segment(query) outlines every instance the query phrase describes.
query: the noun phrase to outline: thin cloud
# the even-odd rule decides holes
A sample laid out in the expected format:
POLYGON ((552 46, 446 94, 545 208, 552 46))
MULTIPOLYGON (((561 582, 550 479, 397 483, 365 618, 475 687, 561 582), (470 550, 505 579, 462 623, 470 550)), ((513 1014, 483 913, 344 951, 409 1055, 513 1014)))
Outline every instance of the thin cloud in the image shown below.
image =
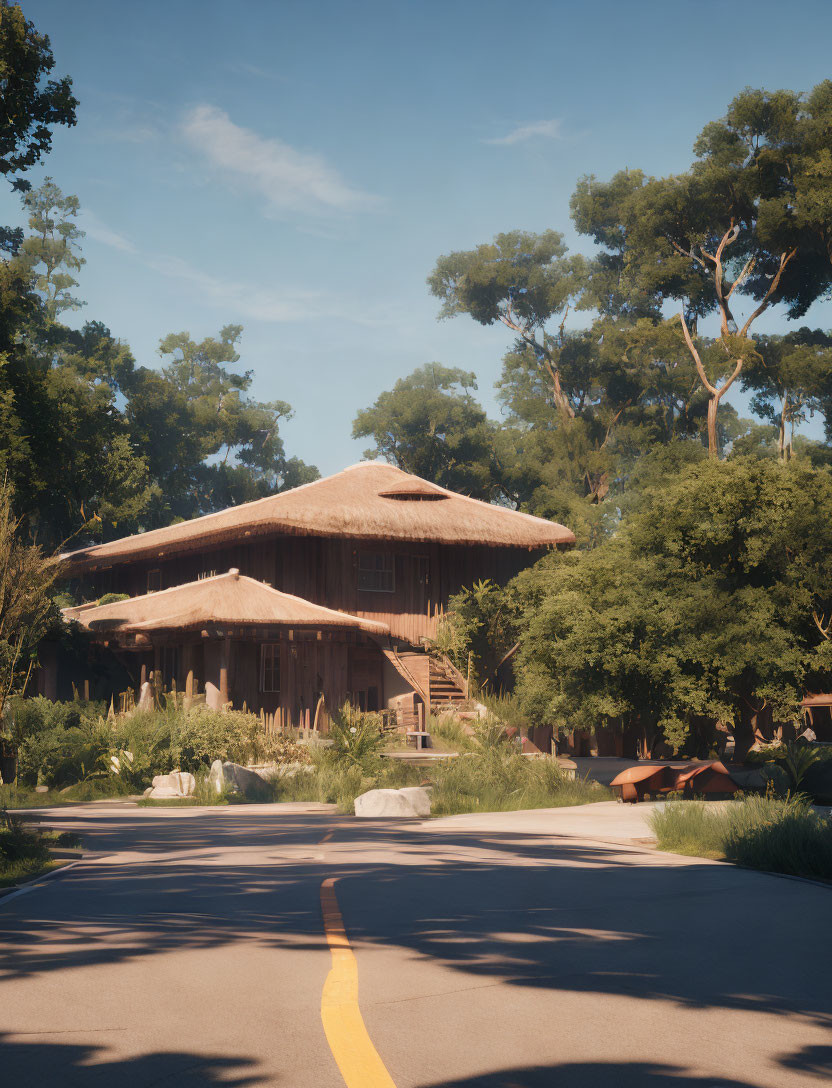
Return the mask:
POLYGON ((93 213, 87 210, 82 210, 78 217, 80 225, 88 237, 104 245, 122 252, 136 253, 136 248, 129 239, 108 227, 93 213))
POLYGON ((195 266, 178 256, 152 253, 140 250, 130 239, 106 226, 92 211, 84 210, 79 217, 79 222, 88 237, 119 252, 130 254, 142 265, 158 275, 182 284, 191 296, 202 302, 206 301, 234 316, 270 323, 288 323, 332 319, 368 326, 385 325, 385 321, 363 316, 360 305, 318 290, 260 286, 215 276, 195 266))
POLYGON ((278 138, 265 138, 250 129, 235 124, 223 110, 209 105, 200 105, 189 111, 182 122, 181 131, 187 144, 220 171, 263 197, 269 210, 277 214, 292 211, 317 213, 353 211, 369 207, 377 202, 376 198, 350 187, 320 154, 297 150, 278 138))
POLYGON ((555 139, 561 137, 562 122, 559 118, 528 123, 517 126, 505 136, 482 140, 486 144, 501 146, 509 146, 527 142, 537 139, 555 139))
POLYGON ((214 276, 199 269, 178 256, 149 257, 144 261, 151 269, 167 277, 188 284, 203 299, 207 299, 244 317, 271 323, 295 322, 331 316, 332 305, 321 292, 313 291, 254 288, 250 285, 214 276))
POLYGON ((260 67, 260 66, 246 62, 239 61, 226 63, 226 68, 236 74, 249 75, 262 79, 286 82, 288 78, 281 73, 260 67))

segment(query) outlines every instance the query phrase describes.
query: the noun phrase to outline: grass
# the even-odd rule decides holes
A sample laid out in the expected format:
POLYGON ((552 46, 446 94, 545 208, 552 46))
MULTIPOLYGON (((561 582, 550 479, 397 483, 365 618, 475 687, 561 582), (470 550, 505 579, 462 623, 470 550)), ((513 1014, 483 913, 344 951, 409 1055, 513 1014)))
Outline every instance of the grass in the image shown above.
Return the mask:
POLYGON ((751 796, 722 804, 685 801, 669 801, 663 809, 652 812, 649 821, 662 850, 694 856, 733 861, 744 867, 785 874, 832 880, 832 822, 814 811, 805 797, 799 795, 785 798, 751 796))
POLYGON ((329 749, 313 753, 312 773, 281 779, 273 783, 276 801, 315 801, 336 804, 343 813, 352 813, 354 798, 370 789, 425 785, 432 786, 432 815, 438 815, 579 805, 613 798, 610 791, 594 782, 570 779, 552 759, 529 760, 508 744, 479 742, 466 736, 466 750, 455 758, 421 767, 394 761, 375 760, 364 765, 347 764, 329 749))
POLYGON ((528 759, 505 744, 461 754, 457 759, 438 766, 436 774, 431 774, 434 784, 431 813, 438 816, 465 813, 573 806, 611 799, 613 794, 603 786, 585 779, 572 779, 551 759, 528 759))
POLYGON ((105 779, 93 779, 75 784, 63 790, 52 790, 42 793, 36 792, 34 788, 14 784, 0 785, 0 808, 12 809, 49 807, 108 799, 116 799, 127 795, 116 778, 110 777, 105 779))
POLYGON ((79 847, 80 841, 76 835, 66 832, 61 833, 50 830, 42 831, 26 826, 21 819, 4 812, 1 819, 0 834, 0 888, 12 887, 21 882, 35 878, 63 865, 66 861, 52 856, 52 850, 79 847))

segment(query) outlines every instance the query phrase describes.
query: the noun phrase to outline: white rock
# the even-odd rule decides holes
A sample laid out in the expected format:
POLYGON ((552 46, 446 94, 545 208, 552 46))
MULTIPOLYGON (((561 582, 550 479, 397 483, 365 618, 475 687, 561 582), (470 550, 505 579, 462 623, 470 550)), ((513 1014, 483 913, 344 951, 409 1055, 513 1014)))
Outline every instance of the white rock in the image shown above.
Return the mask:
POLYGON ((151 791, 147 796, 156 799, 187 797, 193 794, 195 787, 195 777, 190 773, 176 770, 166 775, 158 775, 153 778, 151 791))
POLYGON ((212 762, 208 777, 208 781, 211 788, 218 794, 222 793, 225 784, 225 780, 223 770, 223 764, 221 760, 217 759, 212 762))
POLYGON ((167 786, 153 786, 148 796, 150 799, 177 799, 183 796, 175 787, 167 786))
POLYGON ((220 691, 218 687, 209 681, 205 684, 205 706, 211 709, 218 710, 223 710, 223 704, 220 691))
POLYGON ((140 711, 153 710, 153 693, 152 688, 149 682, 145 681, 141 686, 140 693, 140 697, 136 709, 140 711))
POLYGON ((410 817, 422 817, 430 815, 430 796, 426 788, 420 787, 410 787, 397 790, 393 789, 377 789, 368 791, 355 799, 355 816, 363 818, 410 817))
POLYGON ((418 817, 429 817, 431 813, 431 799, 430 790, 425 787, 408 787, 397 790, 398 793, 407 797, 410 801, 418 817))

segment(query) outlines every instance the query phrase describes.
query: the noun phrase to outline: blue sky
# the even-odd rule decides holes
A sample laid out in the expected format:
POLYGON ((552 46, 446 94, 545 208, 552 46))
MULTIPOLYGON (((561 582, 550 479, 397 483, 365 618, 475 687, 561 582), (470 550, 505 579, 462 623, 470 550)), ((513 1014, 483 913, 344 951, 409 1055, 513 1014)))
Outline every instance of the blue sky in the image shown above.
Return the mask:
MULTIPOLYGON (((283 430, 287 450, 331 473, 359 459, 366 443, 349 438, 355 412, 416 367, 432 360, 476 371, 482 402, 496 414, 493 387, 508 340, 499 328, 481 328, 465 317, 441 322, 424 282, 438 255, 489 240, 499 230, 560 228, 574 248, 585 247, 571 228, 567 205, 577 177, 589 172, 604 178, 626 165, 661 174, 686 168, 696 133, 745 85, 805 89, 831 75, 832 4, 827 0, 724 2, 676 0, 493 3, 489 0, 347 0, 123 2, 24 0, 24 11, 52 41, 57 73, 71 75, 80 104, 76 128, 57 133, 52 154, 31 178, 36 185, 45 173, 81 201, 86 234, 80 295, 88 304, 73 320, 101 319, 148 365, 159 365, 158 340, 183 328, 199 339, 230 323, 244 324, 243 365, 254 370, 256 396, 289 400, 296 416, 283 430)), ((832 307, 825 303, 806 320, 832 327, 832 307)), ((16 219, 16 199, 4 193, 3 223, 16 219)))

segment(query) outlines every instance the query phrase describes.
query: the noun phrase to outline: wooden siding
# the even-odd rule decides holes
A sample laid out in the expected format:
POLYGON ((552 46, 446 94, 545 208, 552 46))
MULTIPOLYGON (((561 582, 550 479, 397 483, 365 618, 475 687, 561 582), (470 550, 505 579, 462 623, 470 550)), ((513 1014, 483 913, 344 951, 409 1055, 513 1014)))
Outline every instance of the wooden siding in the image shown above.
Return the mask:
POLYGON ((95 573, 81 583, 88 598, 108 592, 123 592, 135 597, 147 591, 149 570, 160 570, 163 589, 235 567, 242 573, 312 602, 389 625, 393 637, 416 647, 423 636, 433 636, 451 595, 483 578, 503 584, 522 569, 532 564, 543 552, 516 548, 462 547, 431 544, 408 544, 308 537, 277 537, 201 551, 118 565, 95 573), (395 578, 393 592, 374 592, 358 589, 358 551, 375 551, 393 554, 395 578))

